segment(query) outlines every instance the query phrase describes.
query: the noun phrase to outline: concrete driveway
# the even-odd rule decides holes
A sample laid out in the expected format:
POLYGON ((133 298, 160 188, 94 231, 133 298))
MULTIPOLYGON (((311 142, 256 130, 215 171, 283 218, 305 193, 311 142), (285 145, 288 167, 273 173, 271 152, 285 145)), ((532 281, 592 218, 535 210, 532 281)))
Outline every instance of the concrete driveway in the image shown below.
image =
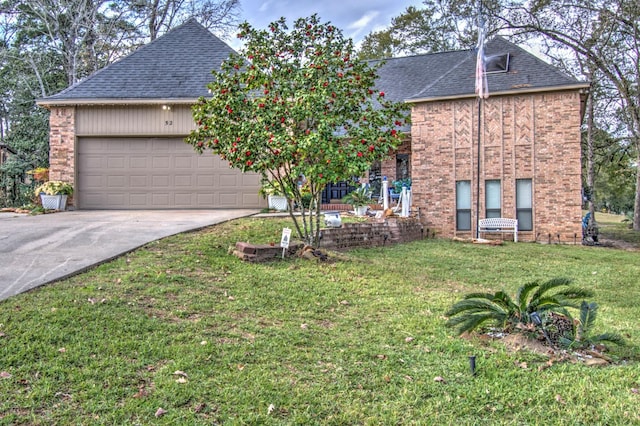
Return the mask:
POLYGON ((33 216, 0 212, 0 300, 53 281, 73 275, 151 242, 171 235, 204 227, 257 213, 257 210, 164 210, 160 211, 75 211, 33 216))

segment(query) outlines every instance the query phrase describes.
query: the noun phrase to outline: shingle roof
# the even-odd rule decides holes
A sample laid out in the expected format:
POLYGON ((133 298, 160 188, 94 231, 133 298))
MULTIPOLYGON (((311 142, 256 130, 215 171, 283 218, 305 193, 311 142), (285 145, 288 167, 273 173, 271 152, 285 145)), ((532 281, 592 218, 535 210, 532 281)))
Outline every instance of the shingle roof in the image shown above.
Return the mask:
MULTIPOLYGON (((166 100, 192 101, 208 94, 206 86, 212 79, 211 70, 220 68, 221 62, 235 51, 193 19, 192 19, 119 61, 108 66, 76 84, 55 95, 39 100, 38 104, 45 105, 103 102, 121 103, 166 100)), ((386 99, 411 102, 444 98, 475 96, 475 71, 476 53, 473 49, 387 59, 378 72, 379 77, 376 86, 385 92, 386 99)), ((563 87, 586 87, 585 83, 580 82, 515 45, 500 37, 496 37, 487 43, 485 50, 487 55, 510 53, 509 72, 488 75, 489 92, 494 94, 508 92, 525 92, 563 87)))
MULTIPOLYGON (((378 88, 384 90, 387 98, 397 101, 407 101, 411 102, 444 98, 475 96, 475 82, 476 50, 464 50, 389 59, 378 71, 379 78, 377 84, 378 88)), ((586 83, 580 82, 514 44, 501 37, 494 37, 485 47, 486 56, 510 53, 509 71, 505 73, 489 73, 487 77, 490 94, 551 90, 562 87, 586 87, 586 83)))
POLYGON ((131 54, 93 74, 86 79, 57 94, 40 100, 39 103, 45 105, 60 102, 68 103, 72 102, 85 103, 95 100, 115 101, 138 100, 165 100, 174 99, 193 100, 208 94, 206 86, 212 79, 211 70, 220 68, 221 62, 235 51, 202 26, 196 20, 192 19, 150 43, 141 47, 131 54))

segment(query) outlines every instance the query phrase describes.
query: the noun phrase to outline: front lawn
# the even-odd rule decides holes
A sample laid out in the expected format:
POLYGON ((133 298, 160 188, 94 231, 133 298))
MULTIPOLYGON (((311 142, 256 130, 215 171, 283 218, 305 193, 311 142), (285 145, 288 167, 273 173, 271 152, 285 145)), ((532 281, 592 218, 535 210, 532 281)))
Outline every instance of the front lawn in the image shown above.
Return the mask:
POLYGON ((628 424, 640 422, 640 358, 639 353, 640 253, 605 248, 524 243, 484 246, 429 239, 392 247, 354 251, 333 257, 334 262, 317 264, 300 259, 264 264, 247 264, 228 254, 228 248, 239 240, 262 243, 279 239, 282 227, 291 225, 287 220, 254 218, 234 221, 200 231, 164 239, 76 277, 0 302, 0 424, 119 424, 323 424, 628 424), (627 347, 611 347, 612 366, 590 368, 578 362, 547 363, 546 358, 526 352, 507 350, 501 342, 478 338, 464 339, 445 327, 445 310, 467 292, 506 290, 512 293, 525 282, 569 276, 576 285, 593 290, 600 309, 594 332, 617 332, 627 339, 627 347), (469 355, 477 356, 477 376, 469 372, 469 355))

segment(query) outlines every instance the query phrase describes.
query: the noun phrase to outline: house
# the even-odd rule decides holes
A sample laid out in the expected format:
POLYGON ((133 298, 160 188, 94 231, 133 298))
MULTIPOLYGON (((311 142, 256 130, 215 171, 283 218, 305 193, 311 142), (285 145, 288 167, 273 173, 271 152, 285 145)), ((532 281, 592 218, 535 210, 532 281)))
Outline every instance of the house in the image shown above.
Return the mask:
MULTIPOLYGON (((410 175, 414 202, 426 227, 444 237, 475 237, 477 219, 487 217, 519 218, 519 240, 573 242, 581 233, 581 187, 580 130, 584 92, 588 85, 567 76, 517 46, 497 37, 487 43, 489 98, 480 103, 475 96, 475 53, 468 50, 390 59, 380 68, 378 86, 390 99, 407 102, 412 112, 412 125, 406 128, 407 139, 390 160, 383 161, 370 177, 385 175, 390 180, 410 175)), ((225 162, 210 154, 200 156, 181 140, 194 128, 189 106, 200 96, 207 96, 206 85, 211 79, 210 70, 217 68, 232 50, 193 19, 137 51, 62 92, 38 102, 51 110, 50 161, 51 178, 75 183, 77 209, 209 208, 262 207, 264 202, 258 196, 259 176, 230 169, 225 162)))
POLYGON ((50 179, 71 182, 75 186, 74 199, 75 207, 81 209, 260 208, 267 204, 258 194, 260 176, 254 173, 244 174, 228 167, 228 163, 210 153, 199 155, 182 140, 195 128, 190 108, 200 96, 208 96, 206 85, 211 79, 211 70, 218 68, 233 50, 193 19, 122 59, 108 66, 79 83, 55 95, 39 100, 38 104, 50 109, 50 179))
MULTIPOLYGON (((479 218, 501 217, 518 218, 519 240, 570 243, 581 242, 581 140, 580 129, 588 83, 579 82, 501 37, 495 37, 486 46, 489 98, 479 102, 475 94, 476 53, 472 51, 458 51, 393 59, 388 60, 380 71, 379 85, 391 99, 406 101, 411 107, 410 144, 401 147, 402 156, 410 156, 413 205, 420 209, 421 222, 441 236, 469 238, 477 236, 476 225, 479 218)), ((401 163, 393 158, 383 163, 381 173, 391 180, 396 179, 396 170, 401 163)))

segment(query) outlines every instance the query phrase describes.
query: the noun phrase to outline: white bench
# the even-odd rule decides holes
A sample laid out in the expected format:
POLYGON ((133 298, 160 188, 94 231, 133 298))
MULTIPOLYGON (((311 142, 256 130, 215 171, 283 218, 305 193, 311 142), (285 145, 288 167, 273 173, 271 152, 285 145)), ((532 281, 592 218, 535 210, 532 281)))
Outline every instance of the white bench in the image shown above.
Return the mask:
POLYGON ((513 233, 514 238, 514 242, 517 242, 518 223, 517 219, 503 218, 488 218, 484 219, 479 219, 479 232, 482 233, 513 233))

